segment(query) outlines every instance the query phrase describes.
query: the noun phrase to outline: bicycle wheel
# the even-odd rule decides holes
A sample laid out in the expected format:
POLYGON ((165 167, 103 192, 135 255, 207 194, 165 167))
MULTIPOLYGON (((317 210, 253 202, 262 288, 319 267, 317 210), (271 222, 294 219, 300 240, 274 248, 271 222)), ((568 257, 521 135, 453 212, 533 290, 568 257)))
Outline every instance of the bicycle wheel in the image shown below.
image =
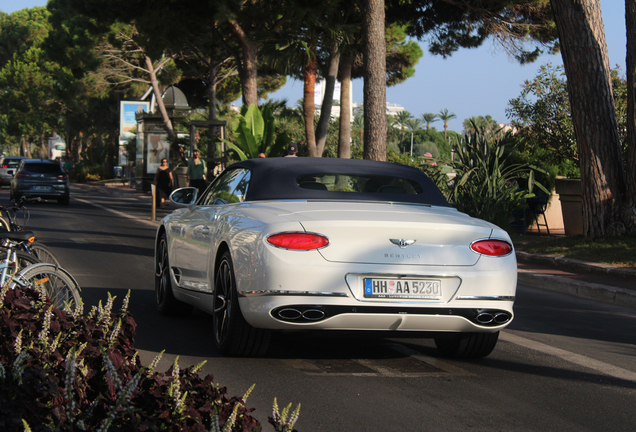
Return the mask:
POLYGON ((5 212, 0 212, 0 230, 5 231, 11 231, 11 226, 9 220, 8 215, 5 214, 5 212))
POLYGON ((28 247, 34 255, 38 258, 40 262, 52 264, 58 266, 60 265, 59 261, 51 249, 36 240, 35 242, 31 243, 28 247))
POLYGON ((46 263, 40 263, 28 267, 22 270, 16 277, 17 280, 29 287, 40 290, 50 299, 54 307, 60 309, 64 309, 67 304, 71 306, 70 310, 73 311, 80 301, 80 294, 78 285, 68 273, 63 269, 54 265, 46 263))
MULTIPOLYGON (((16 254, 17 267, 12 267, 15 272, 17 272, 27 267, 41 262, 35 254, 30 254, 26 252, 22 251, 17 251, 16 254)), ((0 262, 5 261, 7 252, 5 250, 0 252, 0 262)))

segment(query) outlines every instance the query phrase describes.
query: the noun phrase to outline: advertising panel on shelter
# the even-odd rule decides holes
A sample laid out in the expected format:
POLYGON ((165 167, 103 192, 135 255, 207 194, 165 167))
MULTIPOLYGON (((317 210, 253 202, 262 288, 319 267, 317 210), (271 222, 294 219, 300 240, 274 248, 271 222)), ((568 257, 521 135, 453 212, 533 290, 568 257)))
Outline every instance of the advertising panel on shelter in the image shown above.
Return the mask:
POLYGON ((140 112, 148 112, 150 104, 149 102, 137 101, 120 101, 120 140, 127 140, 135 136, 132 131, 137 127, 136 114, 140 112))

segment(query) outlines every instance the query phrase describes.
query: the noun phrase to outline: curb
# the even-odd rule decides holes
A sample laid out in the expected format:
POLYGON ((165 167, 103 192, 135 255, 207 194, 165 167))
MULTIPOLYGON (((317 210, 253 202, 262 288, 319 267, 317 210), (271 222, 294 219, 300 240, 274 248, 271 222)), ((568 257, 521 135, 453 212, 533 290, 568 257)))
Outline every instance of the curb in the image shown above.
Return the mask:
POLYGON ((80 189, 85 190, 89 190, 98 191, 103 194, 118 197, 133 195, 144 198, 150 198, 150 194, 141 192, 134 189, 128 188, 124 186, 119 185, 115 185, 109 186, 108 184, 82 183, 71 183, 71 185, 80 189))
POLYGON ((534 288, 566 294, 590 300, 593 300, 625 307, 636 309, 636 291, 599 284, 584 282, 562 277, 541 275, 527 271, 518 271, 518 283, 526 285, 534 288))
MULTIPOLYGON (((606 285, 580 281, 568 278, 538 274, 525 270, 518 270, 518 282, 539 289, 562 293, 582 298, 636 309, 636 291, 606 285)), ((517 261, 532 262, 546 264, 556 267, 562 267, 580 270, 591 273, 605 274, 634 280, 636 285, 636 270, 622 268, 600 263, 593 263, 567 258, 561 255, 552 255, 532 254, 521 251, 516 251, 517 261)))
POLYGON ((563 267, 581 270, 592 273, 605 274, 627 278, 632 278, 636 281, 636 270, 617 267, 608 264, 598 263, 593 263, 564 257, 563 255, 532 254, 521 251, 516 251, 516 256, 518 261, 533 262, 547 264, 557 267, 563 267))

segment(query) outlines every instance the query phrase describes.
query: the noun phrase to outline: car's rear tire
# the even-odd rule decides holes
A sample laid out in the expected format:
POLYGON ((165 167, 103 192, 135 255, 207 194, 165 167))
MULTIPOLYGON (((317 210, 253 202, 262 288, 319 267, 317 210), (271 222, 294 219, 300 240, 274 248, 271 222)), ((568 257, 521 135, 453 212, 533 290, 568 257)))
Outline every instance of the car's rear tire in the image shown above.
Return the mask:
POLYGON ((61 196, 58 200, 58 203, 61 205, 69 205, 70 201, 70 196, 66 195, 62 197, 61 196))
POLYGON ((156 251, 155 276, 155 294, 157 311, 162 315, 166 316, 183 315, 190 313, 192 310, 192 306, 184 303, 175 298, 172 290, 168 252, 167 245, 166 234, 162 232, 156 251))
POLYGON ((482 358, 488 356, 494 349, 498 340, 499 332, 493 333, 462 333, 458 335, 450 337, 436 338, 435 343, 438 350, 442 356, 456 358, 482 358))
POLYGON ((222 256, 217 266, 215 277, 213 308, 213 329, 216 346, 221 354, 231 356, 238 356, 259 357, 265 355, 271 339, 271 331, 252 327, 244 318, 240 309, 232 260, 230 253, 226 251, 222 256))

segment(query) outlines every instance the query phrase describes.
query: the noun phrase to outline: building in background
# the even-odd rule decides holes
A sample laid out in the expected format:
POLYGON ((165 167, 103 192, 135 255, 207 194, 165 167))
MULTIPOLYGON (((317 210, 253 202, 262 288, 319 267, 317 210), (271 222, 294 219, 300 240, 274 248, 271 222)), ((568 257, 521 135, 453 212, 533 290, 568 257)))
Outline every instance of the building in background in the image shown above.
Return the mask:
POLYGON ((66 156, 66 145, 64 141, 58 134, 54 133, 53 135, 48 138, 48 158, 51 160, 60 160, 66 156))

